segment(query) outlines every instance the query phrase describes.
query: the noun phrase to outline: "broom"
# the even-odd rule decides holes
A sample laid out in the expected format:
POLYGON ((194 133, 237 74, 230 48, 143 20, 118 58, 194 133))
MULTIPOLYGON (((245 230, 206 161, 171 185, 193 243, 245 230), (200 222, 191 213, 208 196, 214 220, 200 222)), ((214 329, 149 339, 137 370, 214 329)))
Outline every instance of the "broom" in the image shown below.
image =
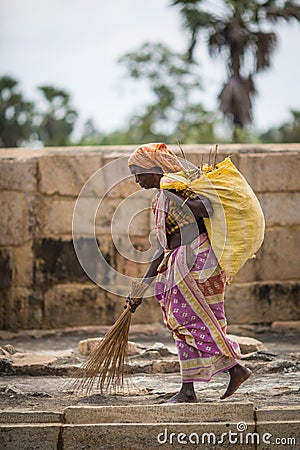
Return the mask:
MULTIPOLYGON (((123 386, 124 380, 125 364, 127 360, 128 352, 128 339, 132 313, 130 305, 125 305, 125 310, 111 328, 92 352, 89 357, 74 374, 75 380, 73 383, 74 390, 85 391, 88 395, 94 387, 100 390, 101 394, 110 387, 119 388, 123 386)), ((138 305, 140 300, 148 287, 148 284, 135 280, 132 283, 132 288, 129 297, 138 305)))

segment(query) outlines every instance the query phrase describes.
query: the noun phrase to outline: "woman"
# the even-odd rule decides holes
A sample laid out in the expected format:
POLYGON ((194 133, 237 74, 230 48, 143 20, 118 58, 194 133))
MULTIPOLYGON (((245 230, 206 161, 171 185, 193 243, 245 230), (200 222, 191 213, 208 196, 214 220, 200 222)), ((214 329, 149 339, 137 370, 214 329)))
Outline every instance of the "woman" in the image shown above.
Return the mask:
MULTIPOLYGON (((155 294, 162 307, 165 323, 173 333, 179 357, 182 379, 182 386, 180 392, 172 397, 168 402, 197 402, 194 386, 195 381, 209 381, 217 373, 228 370, 230 375, 229 385, 221 400, 233 394, 244 381, 251 375, 251 371, 238 362, 241 356, 238 344, 226 336, 226 320, 224 310, 224 293, 227 279, 211 249, 203 219, 213 214, 210 202, 205 197, 200 197, 188 190, 173 191, 160 189, 160 181, 164 174, 181 171, 182 167, 177 157, 165 144, 146 144, 136 149, 131 155, 128 162, 131 173, 135 175, 136 182, 144 189, 158 188, 158 192, 155 196, 152 203, 158 240, 158 248, 142 281, 148 285, 156 278, 155 294)), ((128 298, 131 310, 133 313, 138 305, 128 298)))

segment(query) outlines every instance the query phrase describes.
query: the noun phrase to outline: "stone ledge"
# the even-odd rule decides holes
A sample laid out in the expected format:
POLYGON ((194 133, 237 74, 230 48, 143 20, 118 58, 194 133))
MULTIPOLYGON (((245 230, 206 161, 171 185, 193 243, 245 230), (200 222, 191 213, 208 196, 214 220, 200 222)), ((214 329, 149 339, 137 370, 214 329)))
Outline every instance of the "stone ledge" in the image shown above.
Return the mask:
POLYGON ((242 403, 200 403, 196 404, 184 403, 179 406, 174 404, 149 405, 105 406, 74 406, 66 408, 64 412, 66 424, 101 424, 124 423, 170 423, 174 422, 178 423, 207 422, 234 422, 237 418, 246 422, 253 422, 254 418, 253 411, 253 403, 247 402, 242 403))
POLYGON ((244 283, 233 283, 226 288, 225 297, 225 307, 227 319, 230 323, 241 324, 257 324, 265 322, 271 323, 275 321, 279 318, 283 321, 296 320, 300 319, 299 302, 300 283, 296 280, 292 281, 264 281, 244 283))
MULTIPOLYGON (((63 425, 63 437, 64 449, 81 450, 85 447, 87 441, 89 444, 89 448, 95 450, 100 448, 107 449, 128 449, 132 450, 151 449, 177 449, 192 448, 188 445, 201 445, 194 448, 212 448, 215 450, 232 448, 232 445, 225 441, 220 444, 216 443, 230 428, 234 433, 237 428, 237 423, 198 423, 168 423, 146 424, 109 424, 83 425, 63 425), (209 447, 202 447, 201 442, 203 438, 204 444, 209 444, 209 447), (101 441, 101 447, 98 446, 101 441)), ((249 432, 254 432, 255 426, 253 423, 249 425, 249 432)), ((247 449, 254 450, 255 445, 247 445, 247 449)))
POLYGON ((58 447, 59 437, 61 430, 61 424, 29 424, 20 423, 18 424, 0 424, 0 432, 1 450, 20 450, 18 449, 27 450, 56 450, 58 447))
POLYGON ((263 434, 273 444, 276 438, 284 439, 282 446, 276 445, 276 448, 294 448, 299 437, 300 406, 273 407, 254 409, 252 403, 219 402, 221 403, 184 404, 178 405, 171 404, 157 405, 112 406, 75 406, 66 408, 63 413, 43 411, 1 411, 0 420, 8 419, 15 422, 0 424, 1 450, 15 450, 20 447, 24 450, 48 450, 52 449, 71 450, 86 448, 87 441, 91 450, 120 448, 129 449, 152 449, 156 448, 177 449, 187 448, 187 444, 203 444, 218 449, 230 449, 233 444, 228 441, 229 432, 243 440, 242 444, 248 449, 264 449, 263 434), (243 430, 237 426, 242 422, 246 428, 243 430), (287 438, 293 447, 286 447, 287 438), (223 433, 224 442, 219 441, 223 433), (281 414, 281 420, 274 420, 279 418, 278 414, 281 414), (250 439, 246 443, 246 435, 250 439))
POLYGON ((63 423, 64 417, 62 413, 49 411, 35 411, 33 412, 24 410, 22 411, 0 411, 0 423, 5 424, 14 424, 21 423, 19 424, 35 423, 33 424, 40 423, 63 423))
POLYGON ((294 406, 285 406, 269 407, 257 408, 256 413, 256 420, 258 423, 263 422, 277 422, 296 421, 300 422, 300 405, 294 406))

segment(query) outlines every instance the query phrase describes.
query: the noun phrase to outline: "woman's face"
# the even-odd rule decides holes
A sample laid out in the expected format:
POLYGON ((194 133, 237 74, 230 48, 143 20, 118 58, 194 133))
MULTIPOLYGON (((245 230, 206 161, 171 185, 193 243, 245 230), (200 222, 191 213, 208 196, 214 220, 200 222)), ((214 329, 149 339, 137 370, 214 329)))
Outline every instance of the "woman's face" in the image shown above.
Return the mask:
POLYGON ((133 165, 128 168, 130 169, 131 173, 135 175, 135 180, 142 188, 147 189, 156 188, 160 188, 160 180, 163 175, 163 173, 158 173, 158 172, 157 168, 151 169, 144 169, 133 165))

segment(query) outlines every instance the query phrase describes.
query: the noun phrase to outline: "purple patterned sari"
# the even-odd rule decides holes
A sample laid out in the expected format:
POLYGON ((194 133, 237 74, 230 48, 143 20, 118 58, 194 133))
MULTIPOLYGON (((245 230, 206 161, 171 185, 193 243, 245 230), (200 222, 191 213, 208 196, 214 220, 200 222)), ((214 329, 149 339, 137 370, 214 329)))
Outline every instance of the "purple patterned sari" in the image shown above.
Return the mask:
MULTIPOLYGON (((226 336, 226 321, 224 309, 224 297, 226 281, 226 275, 220 268, 217 260, 211 248, 207 233, 203 233, 188 245, 182 245, 171 252, 167 265, 167 270, 157 276, 155 287, 155 294, 162 307, 164 320, 168 328, 172 331, 178 352, 183 382, 208 381, 216 374, 233 367, 241 356, 238 344, 226 336), (193 254, 193 262, 191 267, 188 260, 191 250, 193 254)), ((165 216, 168 209, 168 200, 161 190, 155 217, 155 224, 159 239, 164 248, 167 249, 166 241, 165 216)))

